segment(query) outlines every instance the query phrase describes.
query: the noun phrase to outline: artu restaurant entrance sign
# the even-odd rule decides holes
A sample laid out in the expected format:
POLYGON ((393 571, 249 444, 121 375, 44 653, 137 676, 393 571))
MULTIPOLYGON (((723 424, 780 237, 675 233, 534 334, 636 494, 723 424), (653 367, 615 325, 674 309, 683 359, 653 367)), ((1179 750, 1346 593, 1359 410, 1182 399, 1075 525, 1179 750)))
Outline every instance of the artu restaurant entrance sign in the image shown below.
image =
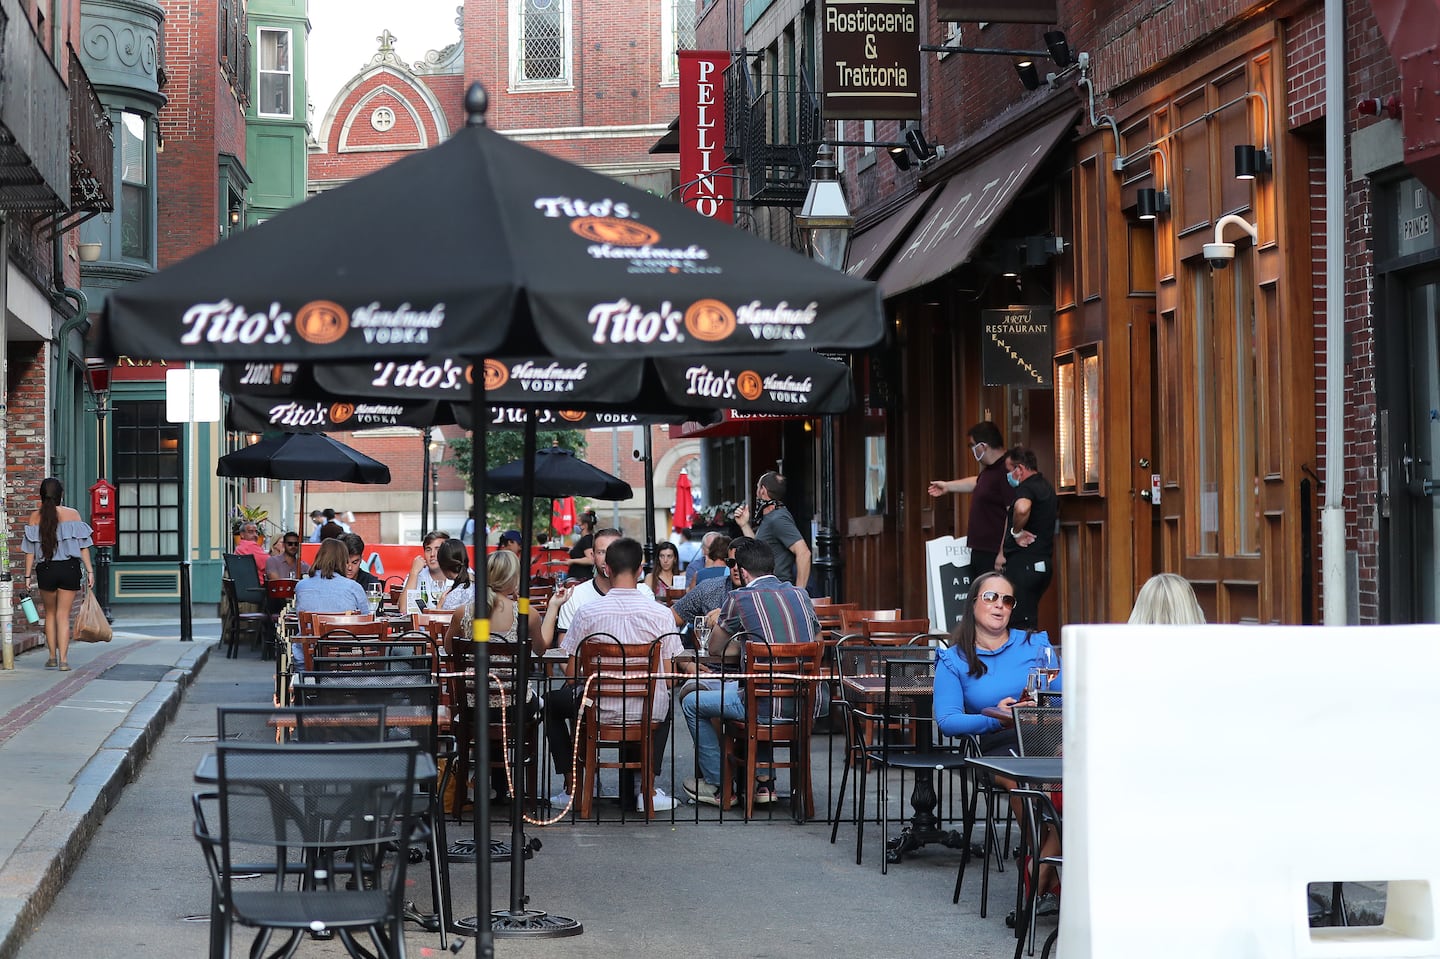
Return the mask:
POLYGON ((1051 308, 1038 306, 1018 306, 999 310, 982 310, 982 364, 984 384, 988 386, 1015 386, 1025 388, 1051 388, 1054 345, 1053 314, 1051 308))
POLYGON ((920 10, 916 0, 824 0, 822 14, 824 59, 822 82, 822 112, 825 119, 920 119, 920 10))

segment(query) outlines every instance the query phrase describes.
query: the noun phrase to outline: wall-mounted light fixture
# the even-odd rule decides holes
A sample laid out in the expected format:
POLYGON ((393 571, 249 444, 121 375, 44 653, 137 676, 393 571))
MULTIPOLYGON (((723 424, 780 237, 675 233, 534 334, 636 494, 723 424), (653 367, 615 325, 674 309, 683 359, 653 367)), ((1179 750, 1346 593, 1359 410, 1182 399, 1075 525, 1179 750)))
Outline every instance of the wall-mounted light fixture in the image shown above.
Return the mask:
POLYGON ((1063 75, 1076 61, 1070 51, 1070 45, 1063 30, 1051 30, 1045 34, 1045 50, 1010 50, 985 46, 956 46, 949 43, 922 43, 919 48, 928 53, 975 53, 982 56, 1011 56, 1015 59, 1015 69, 1026 89, 1040 89, 1040 71, 1034 61, 1047 55, 1061 72, 1049 74, 1051 82, 1063 75))
POLYGON ((237 205, 233 205, 229 211, 229 221, 232 226, 238 225, 241 221, 241 208, 237 205))
POLYGON ((1038 89, 1041 81, 1033 58, 1026 58, 1015 62, 1014 66, 1025 89, 1032 91, 1038 89))
POLYGON ((1157 145, 1150 153, 1161 161, 1158 179, 1159 188, 1143 188, 1137 191, 1137 216, 1140 220, 1153 221, 1160 215, 1169 213, 1171 206, 1171 199, 1168 180, 1168 156, 1162 147, 1157 145))
POLYGON ((1037 268, 1046 266, 1051 258, 1063 254, 1067 242, 1061 237, 1053 235, 1042 235, 1023 238, 1020 248, 1022 253, 1024 267, 1037 268))
POLYGON ((912 165, 910 156, 908 146, 904 145, 894 145, 887 148, 887 152, 897 168, 902 171, 908 171, 912 165))
POLYGON ((1237 144, 1234 149, 1235 163, 1235 179, 1240 180, 1255 180, 1257 176, 1271 172, 1271 160, 1268 150, 1258 149, 1252 144, 1237 144))
POLYGON ((1051 58, 1057 67, 1064 68, 1069 66, 1074 62, 1065 33, 1062 31, 1056 30, 1047 32, 1042 36, 1051 58))
POLYGON ((918 122, 910 121, 905 129, 904 138, 910 149, 921 166, 943 156, 943 147, 938 145, 931 145, 925 138, 918 122))

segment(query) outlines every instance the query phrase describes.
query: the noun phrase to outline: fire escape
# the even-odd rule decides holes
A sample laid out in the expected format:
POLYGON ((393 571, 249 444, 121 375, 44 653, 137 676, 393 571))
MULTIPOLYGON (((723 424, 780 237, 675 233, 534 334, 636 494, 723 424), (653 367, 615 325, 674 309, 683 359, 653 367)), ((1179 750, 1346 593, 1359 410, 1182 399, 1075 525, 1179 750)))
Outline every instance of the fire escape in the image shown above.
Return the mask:
POLYGON ((109 119, 75 51, 67 48, 68 88, 22 10, 11 0, 0 3, 0 208, 8 213, 36 217, 35 227, 42 236, 68 230, 89 217, 113 208, 113 145, 109 119))
POLYGON ((744 173, 744 186, 737 201, 755 206, 801 206, 805 200, 812 169, 824 129, 818 98, 802 68, 798 75, 767 76, 758 81, 751 71, 750 55, 741 50, 726 70, 724 78, 726 98, 725 137, 726 159, 744 173))

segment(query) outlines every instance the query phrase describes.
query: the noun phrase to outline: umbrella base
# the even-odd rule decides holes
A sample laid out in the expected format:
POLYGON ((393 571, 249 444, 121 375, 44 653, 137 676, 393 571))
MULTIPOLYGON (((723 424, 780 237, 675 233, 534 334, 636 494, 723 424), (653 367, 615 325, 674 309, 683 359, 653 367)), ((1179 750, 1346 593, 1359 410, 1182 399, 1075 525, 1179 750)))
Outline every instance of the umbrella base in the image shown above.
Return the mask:
MULTIPOLYGON (((497 938, 533 938, 537 939, 574 937, 583 934, 583 925, 577 920, 556 916, 537 910, 523 910, 516 912, 495 909, 492 913, 492 934, 497 938)), ((478 924, 475 916, 455 921, 455 932, 460 935, 475 936, 478 924)))
MULTIPOLYGON (((463 863, 472 863, 476 861, 474 841, 469 839, 461 839, 450 843, 447 852, 447 858, 450 862, 463 863)), ((512 858, 511 842, 493 838, 490 842, 490 854, 491 862, 510 862, 512 858)), ((526 860, 533 859, 535 851, 542 847, 538 838, 523 843, 523 855, 526 860)))

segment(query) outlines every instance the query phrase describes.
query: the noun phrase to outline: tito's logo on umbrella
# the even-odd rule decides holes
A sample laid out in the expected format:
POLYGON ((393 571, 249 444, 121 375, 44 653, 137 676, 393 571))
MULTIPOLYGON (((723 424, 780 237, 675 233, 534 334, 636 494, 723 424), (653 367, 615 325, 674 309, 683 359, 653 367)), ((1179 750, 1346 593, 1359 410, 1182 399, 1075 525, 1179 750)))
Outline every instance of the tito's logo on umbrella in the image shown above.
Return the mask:
POLYGON ((356 410, 354 404, 337 402, 331 405, 329 413, 331 422, 337 424, 342 424, 348 421, 354 414, 356 410))
POLYGON ((311 343, 322 345, 333 343, 339 340, 349 329, 350 319, 346 310, 338 304, 328 301, 313 301, 301 307, 295 318, 295 331, 301 338, 311 343))
POLYGON ((627 247, 643 247, 652 245, 659 241, 661 237, 658 231, 644 225, 611 217, 586 217, 574 220, 570 224, 570 229, 581 237, 595 242, 627 247))
POLYGON ((484 363, 484 386, 487 391, 494 391, 505 385, 509 379, 509 371, 505 364, 493 359, 486 359, 484 363))

